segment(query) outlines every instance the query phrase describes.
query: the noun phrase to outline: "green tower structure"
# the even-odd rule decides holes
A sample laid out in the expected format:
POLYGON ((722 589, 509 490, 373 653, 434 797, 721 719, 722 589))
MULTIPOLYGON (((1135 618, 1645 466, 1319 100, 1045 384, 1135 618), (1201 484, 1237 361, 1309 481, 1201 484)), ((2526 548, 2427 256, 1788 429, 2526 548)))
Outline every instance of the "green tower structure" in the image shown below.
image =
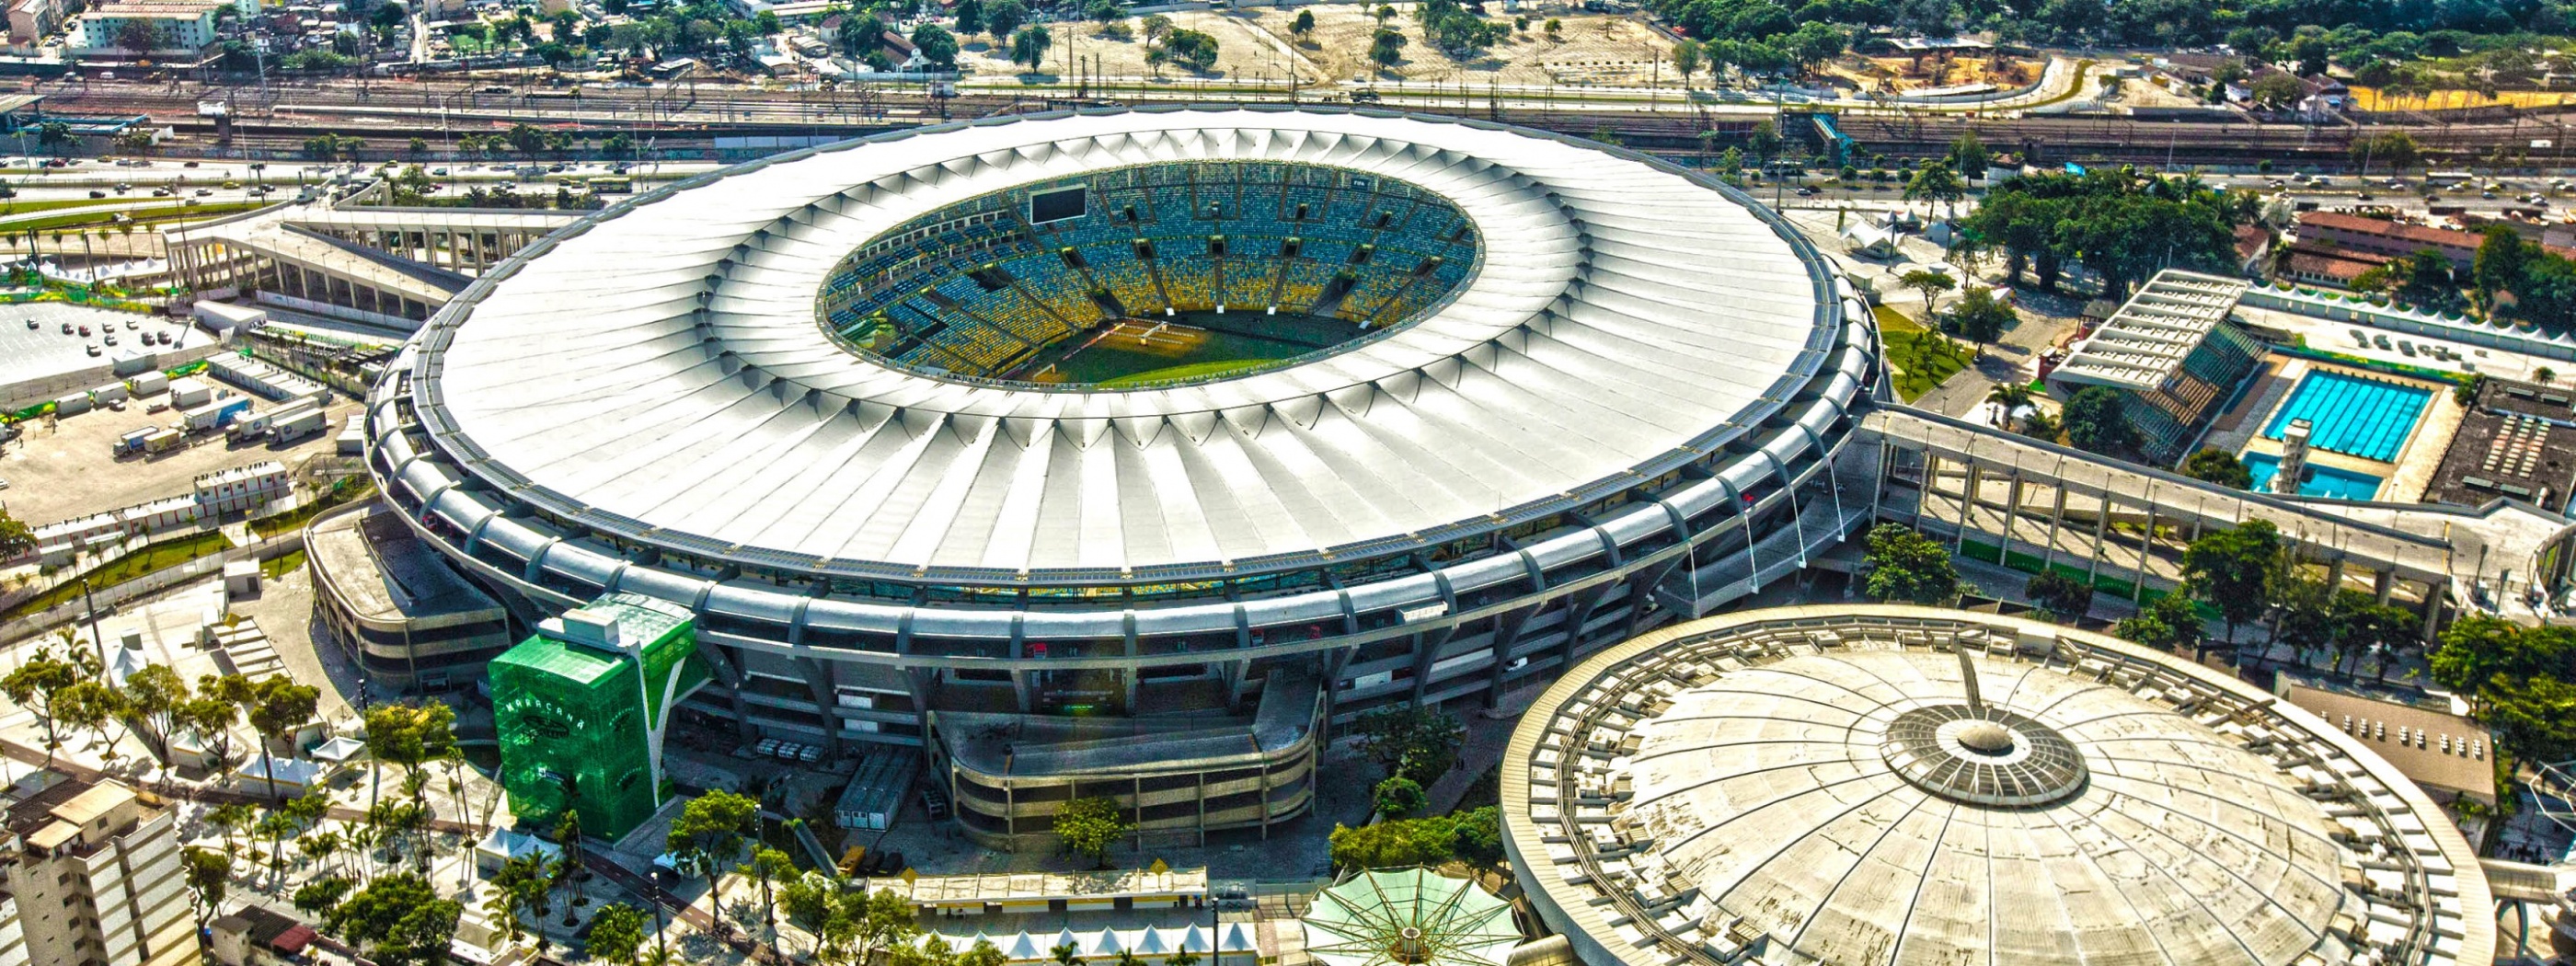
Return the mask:
POLYGON ((537 633, 489 662, 489 673, 501 754, 501 779, 515 816, 549 829, 568 808, 577 809, 584 833, 616 839, 648 819, 671 794, 661 766, 662 743, 673 708, 710 678, 703 658, 698 655, 691 613, 677 605, 636 594, 615 593, 541 622, 537 633))

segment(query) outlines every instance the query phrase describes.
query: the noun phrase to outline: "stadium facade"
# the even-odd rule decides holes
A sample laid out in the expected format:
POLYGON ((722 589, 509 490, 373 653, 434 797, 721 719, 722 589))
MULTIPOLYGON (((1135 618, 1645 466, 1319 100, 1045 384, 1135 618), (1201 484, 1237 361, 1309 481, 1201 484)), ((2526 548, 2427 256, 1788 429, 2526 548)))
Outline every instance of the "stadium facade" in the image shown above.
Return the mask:
POLYGON ((1042 840, 1063 800, 1111 794, 1153 835, 1265 826, 1306 809, 1323 732, 1378 705, 1489 696, 1668 619, 1758 589, 1848 532, 1868 508, 1844 505, 1831 470, 1879 364, 1859 303, 1793 229, 1737 192, 1640 155, 1528 129, 1373 112, 1171 109, 1054 115, 961 124, 801 151, 700 176, 586 218, 496 268, 434 317, 370 399, 370 467, 412 528, 531 622, 613 592, 686 608, 717 683, 680 706, 681 715, 790 741, 917 744, 937 763, 966 831, 994 846, 1042 840))
POLYGON ((1659 629, 1595 655, 1550 686, 1517 724, 1500 772, 1505 849, 1536 912, 1593 966, 1762 962, 1839 966, 1985 963, 2024 966, 2109 962, 2199 964, 2381 963, 2414 966, 2484 966, 2496 956, 2494 905, 2480 859, 2443 809, 2359 737, 2227 675, 2110 637, 2020 618, 1923 607, 1854 604, 1745 611, 1659 629))

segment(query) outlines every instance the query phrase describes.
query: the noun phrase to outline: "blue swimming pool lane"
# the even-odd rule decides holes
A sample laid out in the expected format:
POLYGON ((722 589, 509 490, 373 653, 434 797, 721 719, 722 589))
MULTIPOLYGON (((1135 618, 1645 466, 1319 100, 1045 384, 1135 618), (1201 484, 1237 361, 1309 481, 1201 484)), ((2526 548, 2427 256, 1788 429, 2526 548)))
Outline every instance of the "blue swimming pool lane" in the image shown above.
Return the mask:
POLYGON ((2265 429, 2262 436, 2278 441, 2291 420, 2308 419, 2312 425, 2311 447, 2388 463, 2395 459, 2432 394, 2430 390, 2326 370, 2309 371, 2265 429))
MULTIPOLYGON (((2307 467, 2306 478, 2298 489, 2298 495, 2360 501, 2372 500, 2382 482, 2381 477, 2311 464, 2307 467)), ((2254 492, 2271 493, 2271 482, 2279 470, 2279 458, 2270 454, 2248 453, 2241 458, 2252 479, 2251 488, 2254 492)))

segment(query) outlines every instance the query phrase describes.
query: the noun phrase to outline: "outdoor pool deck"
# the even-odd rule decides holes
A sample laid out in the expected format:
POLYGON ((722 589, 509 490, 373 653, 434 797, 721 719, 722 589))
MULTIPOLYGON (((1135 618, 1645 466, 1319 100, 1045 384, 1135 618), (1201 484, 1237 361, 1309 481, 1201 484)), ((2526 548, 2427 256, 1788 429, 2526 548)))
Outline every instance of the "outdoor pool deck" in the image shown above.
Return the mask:
POLYGON ((2292 418, 2310 418, 2314 435, 2307 463, 2313 473, 2302 487, 2303 495, 2407 503, 2420 501, 2439 473, 2442 458, 2465 413, 2444 385, 2276 354, 2238 408, 2222 419, 2204 443, 2236 451, 2260 483, 2267 481, 2283 450, 2277 438, 2292 418), (2334 446, 2388 454, 2375 460, 2334 446), (2383 411, 2364 411, 2354 407, 2381 406, 2383 411), (2368 497, 2351 495, 2367 487, 2368 497))
POLYGON ((2311 447, 2391 464, 2410 437, 2433 393, 2429 388, 2327 368, 2311 368, 2266 425, 2262 437, 2278 441, 2291 423, 2305 418, 2312 426, 2311 447))

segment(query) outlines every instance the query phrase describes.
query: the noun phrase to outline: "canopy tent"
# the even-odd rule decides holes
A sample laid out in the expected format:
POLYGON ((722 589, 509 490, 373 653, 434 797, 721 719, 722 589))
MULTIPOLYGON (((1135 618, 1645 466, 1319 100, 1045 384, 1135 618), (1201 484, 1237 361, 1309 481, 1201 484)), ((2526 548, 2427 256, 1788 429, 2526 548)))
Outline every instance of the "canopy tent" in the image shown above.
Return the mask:
POLYGON ((1302 921, 1307 954, 1323 966, 1398 966, 1405 963, 1432 966, 1503 966, 1522 939, 1504 901, 1467 880, 1455 879, 1418 869, 1364 872, 1350 877, 1321 893, 1302 921))
MULTIPOLYGON (((1226 923, 1220 940, 1211 944, 1208 930, 1200 925, 1122 929, 1104 928, 1095 933, 1078 933, 1068 928, 1052 934, 1022 932, 1014 934, 938 934, 955 951, 971 949, 978 940, 992 943, 1012 963, 1052 963, 1055 959, 1052 949, 1065 944, 1074 947, 1077 958, 1085 961, 1116 961, 1124 951, 1148 962, 1157 962, 1184 951, 1197 955, 1204 964, 1216 953, 1258 955, 1260 947, 1246 923, 1226 923)), ((917 941, 926 942, 930 932, 917 941)))

